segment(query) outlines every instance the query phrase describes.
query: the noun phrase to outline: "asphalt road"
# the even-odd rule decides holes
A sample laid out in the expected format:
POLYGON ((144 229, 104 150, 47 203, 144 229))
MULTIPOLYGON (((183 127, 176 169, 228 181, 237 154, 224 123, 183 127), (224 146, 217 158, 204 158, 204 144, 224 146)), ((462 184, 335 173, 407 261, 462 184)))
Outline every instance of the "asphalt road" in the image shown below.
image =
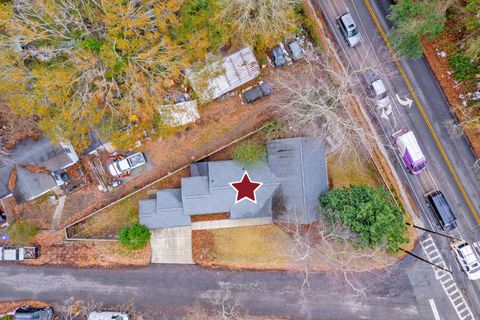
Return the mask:
MULTIPOLYGON (((395 66, 386 46, 364 2, 359 0, 319 0, 318 2, 336 39, 337 51, 350 73, 357 74, 359 80, 361 70, 367 67, 373 67, 379 71, 389 91, 392 104, 392 114, 386 114, 372 106, 368 108, 369 113, 376 125, 377 131, 382 137, 398 173, 409 190, 420 212, 424 227, 439 231, 432 213, 425 205, 423 194, 434 189, 443 191, 457 217, 458 227, 451 235, 465 239, 472 243, 480 240, 480 227, 468 206, 445 161, 440 150, 419 109, 414 103, 409 107, 401 104, 396 95, 402 100, 413 99, 404 80, 395 66), (404 167, 391 138, 392 134, 401 129, 409 129, 413 131, 427 159, 427 170, 417 176, 410 175, 404 167), (335 18, 348 11, 351 13, 358 26, 363 40, 361 45, 355 48, 349 48, 337 28, 335 18)), ((455 121, 449 106, 428 65, 424 59, 413 60, 401 59, 401 64, 441 144, 476 212, 480 211, 480 189, 478 172, 472 167, 476 159, 468 143, 463 135, 454 135, 449 133, 447 124, 455 121)), ((449 240, 435 235, 434 239, 450 269, 454 271, 456 282, 464 287, 474 313, 480 316, 480 290, 478 284, 468 280, 460 270, 449 249, 449 240)), ((371 0, 371 6, 386 34, 391 26, 386 18, 391 1, 386 0, 371 0)), ((357 91, 361 97, 367 96, 364 85, 358 80, 357 91)), ((363 103, 370 103, 365 98, 363 103)))
MULTIPOLYGON (((0 301, 6 301, 24 299, 36 299, 48 301, 56 306, 68 304, 75 300, 94 301, 110 306, 122 305, 132 300, 137 310, 147 315, 144 319, 179 319, 196 305, 219 311, 222 300, 229 304, 236 302, 238 309, 251 315, 264 316, 275 316, 292 319, 410 319, 433 319, 429 299, 434 298, 438 306, 449 302, 443 298, 436 299, 430 291, 442 291, 438 283, 433 276, 431 267, 412 258, 408 257, 387 271, 348 275, 349 281, 357 287, 364 289, 365 296, 359 294, 345 282, 343 274, 311 273, 308 277, 308 284, 302 289, 305 277, 303 273, 295 272, 237 272, 206 269, 194 266, 164 265, 153 265, 149 268, 135 269, 105 270, 46 267, 32 267, 4 264, 0 269, 0 301), (425 290, 419 290, 410 284, 421 281, 425 290)), ((445 316, 453 316, 452 312, 445 316)))

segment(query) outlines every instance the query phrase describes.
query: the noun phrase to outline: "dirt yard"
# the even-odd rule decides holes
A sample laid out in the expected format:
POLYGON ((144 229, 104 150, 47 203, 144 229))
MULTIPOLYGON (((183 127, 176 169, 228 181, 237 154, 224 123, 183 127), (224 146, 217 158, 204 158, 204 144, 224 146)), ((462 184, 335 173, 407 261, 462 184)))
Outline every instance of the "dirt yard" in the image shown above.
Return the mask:
POLYGON ((348 243, 328 240, 316 234, 315 230, 319 225, 306 226, 311 230, 304 229, 300 231, 304 239, 308 239, 308 246, 297 238, 284 226, 274 224, 272 225, 211 230, 207 231, 194 231, 192 235, 193 241, 193 258, 196 263, 202 266, 235 269, 266 270, 304 270, 305 266, 311 271, 366 271, 384 268, 398 261, 405 254, 392 255, 376 250, 367 249, 363 250, 358 250, 348 243))
POLYGON ((189 169, 184 169, 173 175, 164 179, 141 191, 134 194, 118 203, 95 214, 83 221, 67 229, 69 237, 78 238, 89 238, 100 239, 108 238, 115 239, 121 227, 138 223, 138 201, 155 195, 155 191, 163 189, 176 188, 180 187, 181 178, 189 175, 189 169))
POLYGON ((45 231, 38 234, 35 240, 41 247, 41 255, 38 259, 29 261, 24 263, 31 265, 66 265, 78 267, 84 267, 113 268, 125 266, 141 266, 150 265, 151 257, 150 245, 139 250, 135 251, 122 247, 118 242, 94 241, 87 241, 69 242, 64 240, 64 235, 63 230, 55 233, 45 231))

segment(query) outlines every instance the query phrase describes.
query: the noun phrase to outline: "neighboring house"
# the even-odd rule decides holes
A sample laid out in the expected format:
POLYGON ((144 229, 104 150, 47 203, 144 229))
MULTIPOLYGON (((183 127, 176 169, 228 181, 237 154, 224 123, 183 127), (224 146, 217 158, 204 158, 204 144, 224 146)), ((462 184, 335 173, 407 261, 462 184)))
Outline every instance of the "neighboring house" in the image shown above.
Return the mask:
POLYGON ((215 99, 232 90, 256 78, 260 73, 260 68, 252 49, 249 47, 244 47, 239 50, 225 57, 221 61, 217 61, 206 66, 199 71, 195 71, 191 68, 186 71, 187 77, 193 89, 200 99, 203 102, 215 99))
POLYGON ((95 153, 98 151, 96 150, 104 149, 108 152, 111 153, 115 151, 115 148, 108 142, 100 138, 98 133, 96 130, 92 130, 88 132, 88 137, 90 141, 89 145, 86 149, 82 151, 82 156, 90 155, 95 153))
POLYGON ((268 164, 260 164, 253 169, 248 169, 250 179, 264 183, 256 192, 257 205, 247 200, 235 204, 236 191, 228 184, 242 178, 245 169, 233 161, 216 161, 195 163, 190 166, 191 177, 181 179, 181 189, 170 189, 157 191, 155 199, 139 200, 139 213, 140 223, 151 229, 173 228, 191 226, 191 216, 223 213, 227 213, 232 226, 240 226, 242 221, 248 221, 248 225, 270 223, 274 220, 300 224, 312 223, 320 217, 317 211, 318 203, 318 196, 327 191, 327 180, 325 150, 319 142, 317 137, 274 140, 267 143, 268 157, 268 164))
POLYGON ((23 306, 25 307, 21 307, 16 310, 14 316, 14 320, 53 320, 53 312, 52 308, 46 307, 48 308, 36 308, 28 306, 23 306))
POLYGON ((76 163, 79 159, 75 151, 70 143, 62 143, 59 145, 54 145, 47 139, 43 137, 37 140, 27 139, 17 145, 11 150, 12 156, 6 164, 0 165, 0 200, 13 196, 18 204, 30 200, 34 199, 48 192, 65 183, 62 178, 66 168, 76 163), (13 191, 9 187, 9 181, 14 168, 16 175, 13 191))
POLYGON ((91 312, 88 317, 88 320, 128 320, 129 318, 127 314, 126 313, 114 312, 91 312))

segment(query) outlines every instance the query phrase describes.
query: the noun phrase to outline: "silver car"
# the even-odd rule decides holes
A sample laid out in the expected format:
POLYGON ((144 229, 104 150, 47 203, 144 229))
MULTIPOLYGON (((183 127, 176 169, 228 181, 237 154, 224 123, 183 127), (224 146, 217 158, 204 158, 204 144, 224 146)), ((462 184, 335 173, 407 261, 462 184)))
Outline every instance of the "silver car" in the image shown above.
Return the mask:
POLYGON ((337 23, 339 28, 347 43, 350 47, 354 47, 361 43, 361 37, 357 27, 350 13, 345 13, 338 18, 338 22, 337 23))

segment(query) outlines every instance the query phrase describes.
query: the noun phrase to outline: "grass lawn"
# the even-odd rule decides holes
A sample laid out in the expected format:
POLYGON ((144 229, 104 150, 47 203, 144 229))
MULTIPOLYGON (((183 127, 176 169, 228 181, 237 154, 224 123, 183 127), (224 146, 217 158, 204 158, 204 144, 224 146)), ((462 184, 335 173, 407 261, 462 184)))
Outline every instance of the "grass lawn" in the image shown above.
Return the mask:
POLYGON ((292 237, 280 227, 276 225, 258 226, 208 230, 208 233, 212 238, 205 260, 219 263, 226 266, 243 268, 267 266, 270 267, 275 266, 278 268, 287 267, 293 262, 287 253, 292 243, 292 237))
POLYGON ((176 188, 180 187, 180 179, 188 174, 188 168, 177 173, 156 183, 153 185, 125 199, 114 205, 95 214, 79 223, 68 228, 69 237, 88 238, 116 238, 121 227, 135 224, 139 222, 138 213, 139 200, 148 199, 148 194, 161 189, 176 188))
POLYGON ((382 185, 381 179, 375 167, 371 162, 361 159, 353 152, 341 155, 337 154, 329 154, 327 157, 327 169, 330 189, 346 187, 350 185, 358 185, 363 184, 371 186, 378 186, 382 185))

